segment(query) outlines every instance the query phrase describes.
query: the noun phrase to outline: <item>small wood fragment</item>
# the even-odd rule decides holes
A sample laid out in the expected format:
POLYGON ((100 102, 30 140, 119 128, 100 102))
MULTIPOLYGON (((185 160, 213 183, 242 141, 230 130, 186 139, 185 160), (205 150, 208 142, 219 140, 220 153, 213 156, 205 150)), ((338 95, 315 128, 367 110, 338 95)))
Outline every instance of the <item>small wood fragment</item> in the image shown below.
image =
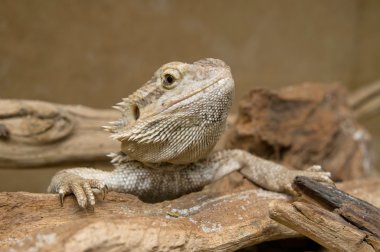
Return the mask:
MULTIPOLYGON (((323 184, 309 178, 300 176, 294 179, 293 187, 300 195, 300 201, 292 203, 280 202, 272 203, 269 210, 271 218, 300 233, 306 236, 332 251, 342 251, 346 252, 361 251, 380 251, 379 227, 380 213, 380 209, 366 201, 353 196, 348 193, 338 189, 335 186, 323 184), (304 200, 313 202, 314 204, 304 202, 304 200), (321 205, 327 209, 318 206, 321 205)), ((370 185, 363 184, 362 186, 368 188, 367 192, 363 194, 367 199, 370 194, 378 195, 380 192, 373 191, 370 185)), ((378 198, 375 204, 380 205, 378 198)), ((346 187, 351 191, 355 192, 352 188, 346 187)))
POLYGON ((363 229, 380 238, 380 209, 367 202, 352 196, 337 188, 331 185, 325 185, 309 178, 300 176, 295 178, 293 186, 297 191, 304 195, 333 210, 360 229, 363 229))
POLYGON ((279 202, 272 202, 269 210, 271 218, 288 227, 308 237, 317 242, 331 251, 354 252, 360 251, 365 252, 376 251, 372 245, 368 243, 366 233, 362 232, 351 225, 338 215, 316 206, 308 203, 298 202, 291 203, 279 202))

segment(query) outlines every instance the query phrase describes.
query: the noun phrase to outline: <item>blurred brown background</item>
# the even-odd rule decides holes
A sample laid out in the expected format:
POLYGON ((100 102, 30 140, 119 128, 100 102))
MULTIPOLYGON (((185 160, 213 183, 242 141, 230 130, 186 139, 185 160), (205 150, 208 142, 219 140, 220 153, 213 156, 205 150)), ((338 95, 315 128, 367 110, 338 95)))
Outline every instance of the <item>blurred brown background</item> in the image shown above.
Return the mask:
MULTIPOLYGON (((351 91, 380 78, 380 0, 237 0, 147 1, 135 0, 131 1, 23 0, 1 0, 0 5, 0 98, 37 99, 60 103, 81 104, 99 108, 108 108, 133 91, 150 78, 153 72, 161 65, 172 60, 190 62, 207 57, 221 58, 231 66, 237 87, 235 103, 253 87, 273 88, 305 81, 317 81, 321 82, 342 81, 351 91)), ((45 169, 16 170, 6 169, 0 170, 0 191, 44 191, 51 176, 57 169, 45 169)), ((380 153, 380 116, 362 122, 371 132, 376 153, 380 153)))

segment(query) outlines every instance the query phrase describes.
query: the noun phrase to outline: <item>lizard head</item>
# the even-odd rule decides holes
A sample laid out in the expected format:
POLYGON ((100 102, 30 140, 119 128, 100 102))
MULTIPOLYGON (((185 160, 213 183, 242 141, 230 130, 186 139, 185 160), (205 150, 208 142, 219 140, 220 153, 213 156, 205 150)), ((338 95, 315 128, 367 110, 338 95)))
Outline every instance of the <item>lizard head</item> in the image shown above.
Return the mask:
POLYGON ((110 123, 113 125, 104 128, 112 133, 112 137, 122 142, 122 150, 132 160, 136 160, 146 163, 159 163, 166 162, 178 164, 193 162, 205 156, 212 150, 224 128, 227 115, 231 105, 234 87, 234 82, 229 68, 223 61, 216 59, 204 59, 190 64, 175 61, 164 65, 157 70, 149 81, 114 107, 122 112, 122 116, 120 120, 110 123))

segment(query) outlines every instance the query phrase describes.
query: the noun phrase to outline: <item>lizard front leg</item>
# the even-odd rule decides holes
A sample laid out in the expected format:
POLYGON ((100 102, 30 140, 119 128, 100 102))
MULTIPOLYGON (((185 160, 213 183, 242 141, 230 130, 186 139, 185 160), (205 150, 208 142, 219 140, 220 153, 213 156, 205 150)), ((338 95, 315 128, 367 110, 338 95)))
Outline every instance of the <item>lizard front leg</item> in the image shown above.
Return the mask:
POLYGON ((236 150, 226 150, 217 152, 211 155, 209 159, 210 168, 215 169, 213 180, 217 180, 233 171, 239 170, 242 174, 254 183, 267 190, 278 192, 284 192, 292 194, 296 194, 295 193, 291 186, 293 181, 296 176, 304 176, 309 177, 321 182, 329 183, 333 183, 330 178, 331 174, 329 172, 323 171, 320 166, 313 166, 306 170, 291 170, 279 164, 260 158, 242 150, 234 149, 236 150))
POLYGON ((48 191, 54 193, 59 193, 62 204, 65 195, 73 193, 76 197, 79 205, 83 208, 95 205, 95 199, 93 189, 105 191, 110 190, 125 193, 129 193, 137 196, 144 201, 149 202, 155 202, 177 198, 182 195, 202 189, 207 184, 211 182, 213 178, 213 169, 205 169, 203 162, 184 165, 162 164, 151 167, 137 161, 125 161, 115 164, 116 169, 111 172, 104 171, 87 168, 81 168, 69 169, 58 172, 53 178, 48 191))
POLYGON ((225 150, 211 154, 207 159, 186 165, 161 164, 154 167, 149 167, 138 161, 127 161, 116 164, 116 170, 109 172, 86 168, 79 168, 64 170, 56 174, 53 178, 48 190, 50 192, 60 193, 61 203, 64 196, 71 193, 75 194, 79 205, 84 208, 89 205, 93 206, 95 203, 95 199, 92 189, 96 189, 104 191, 109 190, 126 193, 130 193, 137 196, 141 199, 148 202, 155 202, 173 199, 188 193, 200 190, 206 185, 221 178, 226 175, 234 171, 239 171, 254 183, 264 188, 273 191, 295 194, 291 187, 291 183, 296 176, 307 176, 323 182, 332 183, 330 179, 330 173, 323 171, 319 168, 314 167, 310 170, 305 171, 291 170, 281 165, 262 159, 242 150, 225 150))
POLYGON ((110 172, 103 171, 89 168, 74 168, 60 171, 53 177, 51 182, 48 188, 48 192, 53 193, 58 193, 60 198, 61 206, 63 206, 63 202, 65 195, 74 194, 80 207, 85 208, 89 205, 91 206, 95 205, 94 189, 102 192, 104 197, 108 189, 106 182, 109 176, 110 176, 110 172))

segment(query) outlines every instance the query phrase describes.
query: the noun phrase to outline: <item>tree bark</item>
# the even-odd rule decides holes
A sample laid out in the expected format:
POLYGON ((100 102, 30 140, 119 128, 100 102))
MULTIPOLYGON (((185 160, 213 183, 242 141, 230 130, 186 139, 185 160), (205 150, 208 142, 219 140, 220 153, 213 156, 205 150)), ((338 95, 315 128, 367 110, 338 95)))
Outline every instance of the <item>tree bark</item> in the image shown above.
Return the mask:
MULTIPOLYGON (((127 194, 109 193, 104 201, 98 200, 94 211, 89 211, 80 210, 71 196, 66 198, 64 208, 60 207, 58 196, 51 194, 37 194, 21 192, 13 193, 0 193, 0 249, 14 249, 18 252, 33 248, 42 251, 108 251, 124 251, 128 250, 149 251, 153 250, 164 251, 230 251, 267 241, 301 236, 298 233, 270 219, 268 213, 268 205, 274 201, 280 207, 284 204, 288 204, 290 198, 282 194, 270 192, 256 188, 245 180, 231 192, 227 193, 224 189, 217 190, 212 186, 207 187, 203 191, 190 194, 172 201, 167 201, 155 204, 148 204, 140 201, 135 197, 127 194)), ((341 184, 339 187, 376 206, 380 206, 380 179, 369 179, 348 183, 341 184)))

